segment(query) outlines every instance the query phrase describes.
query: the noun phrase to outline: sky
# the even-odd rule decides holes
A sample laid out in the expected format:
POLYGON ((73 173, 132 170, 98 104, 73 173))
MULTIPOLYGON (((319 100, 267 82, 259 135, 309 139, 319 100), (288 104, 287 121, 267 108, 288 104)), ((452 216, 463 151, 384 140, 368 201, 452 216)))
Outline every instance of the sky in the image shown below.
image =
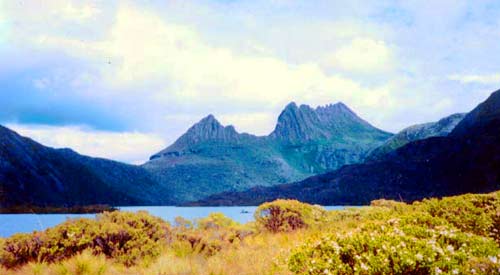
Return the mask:
POLYGON ((279 0, 261 1, 201 0, 197 1, 165 0, 118 1, 0 0, 0 123, 49 146, 70 147, 81 153, 138 164, 170 144, 193 124, 211 113, 224 125, 234 125, 238 131, 264 136, 272 131, 281 110, 289 101, 316 106, 342 101, 363 118, 379 128, 393 132, 414 124, 437 120, 452 113, 469 111, 500 87, 500 1, 356 1, 307 1, 279 0))

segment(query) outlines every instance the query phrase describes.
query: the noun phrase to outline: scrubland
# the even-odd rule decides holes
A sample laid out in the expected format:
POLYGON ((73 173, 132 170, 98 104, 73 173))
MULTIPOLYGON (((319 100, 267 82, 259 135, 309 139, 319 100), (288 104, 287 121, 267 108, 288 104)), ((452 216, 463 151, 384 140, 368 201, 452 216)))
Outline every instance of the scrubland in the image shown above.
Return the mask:
POLYGON ((500 191, 488 194, 455 196, 441 199, 429 199, 411 204, 385 200, 373 201, 370 206, 334 211, 327 211, 320 207, 291 200, 280 200, 260 205, 255 214, 255 222, 240 225, 219 213, 215 213, 193 222, 179 217, 172 225, 145 212, 135 213, 116 211, 99 214, 97 219, 80 219, 70 220, 46 231, 27 234, 19 234, 0 240, 0 275, 106 275, 131 274, 146 275, 195 274, 218 275, 313 274, 500 274, 500 191))

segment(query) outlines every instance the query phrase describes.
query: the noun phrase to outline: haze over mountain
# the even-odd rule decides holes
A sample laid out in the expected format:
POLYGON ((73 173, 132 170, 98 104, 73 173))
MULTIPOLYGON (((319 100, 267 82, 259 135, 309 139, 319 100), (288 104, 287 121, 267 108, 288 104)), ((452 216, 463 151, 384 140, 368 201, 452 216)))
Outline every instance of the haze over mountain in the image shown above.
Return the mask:
POLYGON ((363 120, 341 102, 314 109, 306 105, 298 106, 294 103, 289 103, 279 116, 275 129, 270 135, 261 137, 238 133, 233 126, 222 126, 213 115, 209 115, 194 125, 172 145, 152 156, 149 162, 143 165, 154 177, 174 194, 179 202, 198 199, 214 193, 230 190, 242 190, 257 185, 269 186, 299 180, 314 174, 336 169, 346 164, 357 163, 363 160, 367 153, 387 140, 391 134, 378 129, 363 120))
POLYGON ((369 161, 363 164, 347 165, 335 171, 311 177, 300 182, 270 187, 257 187, 241 192, 228 192, 214 195, 204 200, 192 203, 196 205, 254 205, 279 198, 292 198, 307 202, 328 205, 345 205, 368 204, 372 199, 384 198, 411 201, 427 197, 451 195, 472 192, 488 192, 500 189, 500 90, 498 90, 465 117, 448 136, 431 138, 411 142, 375 161, 369 161))

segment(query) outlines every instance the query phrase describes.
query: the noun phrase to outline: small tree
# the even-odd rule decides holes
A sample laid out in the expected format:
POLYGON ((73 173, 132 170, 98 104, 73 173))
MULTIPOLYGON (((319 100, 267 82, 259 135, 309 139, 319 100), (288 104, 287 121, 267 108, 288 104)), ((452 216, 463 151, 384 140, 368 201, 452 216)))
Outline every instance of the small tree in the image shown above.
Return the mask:
POLYGON ((272 232, 286 232, 308 227, 317 223, 324 219, 326 212, 322 207, 299 202, 295 200, 276 200, 276 201, 265 203, 258 207, 254 215, 256 221, 258 225, 272 232))

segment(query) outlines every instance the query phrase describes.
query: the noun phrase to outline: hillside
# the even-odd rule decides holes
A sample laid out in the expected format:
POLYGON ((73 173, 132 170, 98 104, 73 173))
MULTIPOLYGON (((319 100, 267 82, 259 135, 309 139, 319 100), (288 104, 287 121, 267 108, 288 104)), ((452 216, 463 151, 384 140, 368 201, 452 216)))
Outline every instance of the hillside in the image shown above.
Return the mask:
POLYGON ((425 139, 431 137, 447 136, 466 115, 463 112, 458 114, 454 114, 441 119, 439 121, 413 125, 402 130, 390 138, 380 146, 371 151, 367 157, 367 159, 372 161, 381 159, 384 155, 397 149, 405 145, 410 142, 425 139))
POLYGON ((22 136, 0 125, 0 206, 5 207, 13 205, 46 205, 63 206, 74 205, 101 204, 123 205, 152 204, 167 204, 172 203, 170 196, 163 187, 154 182, 146 171, 142 168, 109 160, 89 157, 81 155, 69 149, 55 149, 44 146, 28 138, 22 136))
POLYGON ((345 166, 335 171, 311 177, 299 182, 271 187, 257 187, 241 192, 228 192, 214 195, 203 200, 191 204, 194 205, 255 205, 278 198, 292 198, 307 202, 328 205, 353 205, 368 204, 372 199, 383 198, 410 201, 433 196, 437 197, 472 192, 488 192, 500 189, 500 90, 495 92, 484 102, 477 107, 462 120, 447 137, 435 137, 412 142, 384 156, 381 160, 359 164, 345 166))

